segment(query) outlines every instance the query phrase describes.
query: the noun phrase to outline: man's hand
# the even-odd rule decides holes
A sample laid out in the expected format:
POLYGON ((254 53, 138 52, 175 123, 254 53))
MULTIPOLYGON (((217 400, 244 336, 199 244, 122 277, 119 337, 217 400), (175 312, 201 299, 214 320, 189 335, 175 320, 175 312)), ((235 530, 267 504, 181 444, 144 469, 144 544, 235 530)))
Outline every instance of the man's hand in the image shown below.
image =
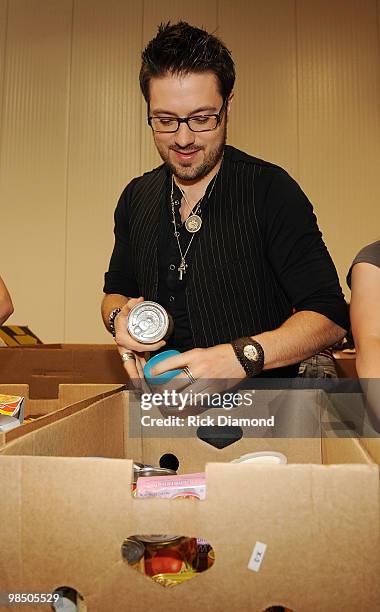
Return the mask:
POLYGON ((186 392, 191 390, 193 394, 203 392, 212 393, 223 392, 235 386, 246 377, 245 371, 237 359, 231 344, 223 344, 212 347, 203 349, 197 348, 166 359, 155 366, 152 370, 152 375, 158 375, 171 370, 187 368, 195 381, 193 384, 188 375, 184 372, 174 377, 167 385, 170 389, 181 390, 186 386, 186 392))
MULTIPOLYGON (((128 330, 128 319, 130 311, 135 305, 144 301, 143 297, 131 298, 123 307, 114 320, 115 330, 115 339, 118 351, 121 356, 129 353, 135 359, 129 359, 123 362, 124 368, 132 381, 144 381, 143 369, 146 362, 145 353, 147 350, 152 351, 158 350, 165 345, 165 341, 161 341, 157 343, 148 345, 140 343, 133 339, 128 330)), ((135 386, 141 387, 141 383, 135 386)))

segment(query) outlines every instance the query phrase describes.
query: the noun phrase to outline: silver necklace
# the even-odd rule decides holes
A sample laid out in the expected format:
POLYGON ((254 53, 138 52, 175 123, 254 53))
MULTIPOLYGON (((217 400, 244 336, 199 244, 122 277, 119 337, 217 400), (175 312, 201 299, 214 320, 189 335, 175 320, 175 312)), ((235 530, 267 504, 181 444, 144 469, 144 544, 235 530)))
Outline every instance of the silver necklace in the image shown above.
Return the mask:
MULTIPOLYGON (((174 234, 176 238, 180 257, 180 263, 177 269, 179 276, 179 280, 183 280, 183 274, 186 273, 186 268, 189 266, 186 262, 186 257, 194 238, 196 232, 198 232, 202 224, 202 220, 198 214, 201 212, 201 205, 204 195, 199 201, 195 209, 185 221, 185 226, 188 231, 193 234, 185 251, 183 253, 179 239, 179 230, 178 232, 175 216, 175 211, 173 195, 174 191, 174 175, 172 175, 171 198, 172 221, 174 226, 174 234), (186 222, 188 222, 191 217, 195 217, 194 224, 190 221, 189 226, 197 229, 190 229, 186 226, 186 222)), ((213 191, 219 171, 215 175, 213 184, 208 195, 207 200, 208 201, 213 191)), ((190 207, 185 195, 180 188, 180 190, 183 195, 188 206, 190 207)))
POLYGON ((199 231, 201 227, 202 223, 201 217, 197 214, 200 209, 201 204, 204 196, 200 199, 195 209, 192 210, 190 205, 184 192, 179 185, 178 186, 185 201, 190 211, 190 213, 186 220, 184 224, 186 229, 189 233, 195 233, 199 231))

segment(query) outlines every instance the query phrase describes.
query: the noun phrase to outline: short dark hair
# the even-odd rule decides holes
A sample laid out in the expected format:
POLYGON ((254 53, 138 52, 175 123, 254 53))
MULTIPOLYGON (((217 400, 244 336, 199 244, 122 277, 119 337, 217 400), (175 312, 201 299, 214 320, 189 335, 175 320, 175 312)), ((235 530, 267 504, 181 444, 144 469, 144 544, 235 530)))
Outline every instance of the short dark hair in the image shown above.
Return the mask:
POLYGON ((185 22, 181 21, 175 24, 165 23, 160 24, 157 35, 150 41, 142 53, 142 63, 139 77, 141 90, 147 103, 149 103, 149 87, 150 79, 154 77, 163 77, 167 73, 183 75, 193 72, 200 73, 208 71, 214 73, 218 80, 220 93, 224 101, 228 97, 233 88, 235 80, 235 69, 233 60, 230 52, 221 40, 204 30, 192 26, 185 22))

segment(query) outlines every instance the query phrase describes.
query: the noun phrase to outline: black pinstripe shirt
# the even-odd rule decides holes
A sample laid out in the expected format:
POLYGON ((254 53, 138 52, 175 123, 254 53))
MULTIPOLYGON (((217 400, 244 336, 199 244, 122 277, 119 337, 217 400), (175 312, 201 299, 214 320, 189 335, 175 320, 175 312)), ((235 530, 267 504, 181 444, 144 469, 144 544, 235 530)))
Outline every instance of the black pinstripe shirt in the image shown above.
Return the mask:
MULTIPOLYGON (((180 259, 171 221, 170 202, 170 171, 164 165, 132 181, 122 193, 115 212, 115 244, 108 271, 105 275, 104 292, 136 297, 142 295, 147 299, 158 301, 173 315, 176 329, 169 346, 184 350, 194 347, 205 347, 227 342, 242 336, 253 335, 279 327, 296 310, 309 310, 321 313, 344 328, 348 329, 348 313, 335 268, 322 239, 311 204, 296 182, 280 167, 248 155, 226 145, 223 162, 211 196, 202 208, 203 226, 195 236, 186 258, 188 268, 183 280, 179 282, 177 269, 180 259)), ((283 376, 296 373, 296 366, 272 371, 271 375, 283 376)), ((190 235, 182 228, 180 238, 183 252, 190 235)))

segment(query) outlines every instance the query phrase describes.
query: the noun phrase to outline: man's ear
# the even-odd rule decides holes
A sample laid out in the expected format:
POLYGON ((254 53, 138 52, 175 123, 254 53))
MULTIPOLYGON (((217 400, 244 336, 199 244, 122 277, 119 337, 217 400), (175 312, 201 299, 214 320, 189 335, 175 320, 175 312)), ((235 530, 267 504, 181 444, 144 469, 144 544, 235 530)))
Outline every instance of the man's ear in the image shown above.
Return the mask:
POLYGON ((234 92, 232 91, 228 98, 227 105, 227 115, 228 115, 231 109, 231 105, 234 97, 234 92))

